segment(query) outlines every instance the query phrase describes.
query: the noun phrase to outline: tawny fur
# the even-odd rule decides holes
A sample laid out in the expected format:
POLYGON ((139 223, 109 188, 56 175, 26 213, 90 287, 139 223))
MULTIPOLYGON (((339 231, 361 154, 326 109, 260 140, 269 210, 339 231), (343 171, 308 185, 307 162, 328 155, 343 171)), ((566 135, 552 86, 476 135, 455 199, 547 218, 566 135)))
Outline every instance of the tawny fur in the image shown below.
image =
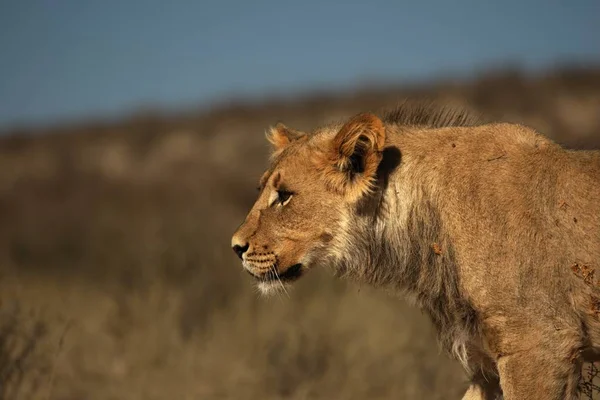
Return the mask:
POLYGON ((244 248, 244 268, 259 278, 262 289, 276 288, 282 282, 265 280, 266 271, 274 271, 284 284, 291 266, 302 266, 293 278, 317 265, 331 266, 337 274, 403 294, 429 314, 439 333, 440 345, 464 365, 473 383, 464 398, 489 400, 503 393, 505 399, 559 399, 575 397, 580 362, 600 355, 600 284, 593 272, 600 267, 600 151, 568 151, 528 127, 507 123, 480 124, 468 114, 441 108, 404 105, 381 117, 364 113, 343 124, 333 124, 302 134, 280 125, 271 132, 274 154, 270 167, 261 180, 262 194, 233 238, 233 244, 244 248), (291 196, 277 201, 283 190, 291 196))

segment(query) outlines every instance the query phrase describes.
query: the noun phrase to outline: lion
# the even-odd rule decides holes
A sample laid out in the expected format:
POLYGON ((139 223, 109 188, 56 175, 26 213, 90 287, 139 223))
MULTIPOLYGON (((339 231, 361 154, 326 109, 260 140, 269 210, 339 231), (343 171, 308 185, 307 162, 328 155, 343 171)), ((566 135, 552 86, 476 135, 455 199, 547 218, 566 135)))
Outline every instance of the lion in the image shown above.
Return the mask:
POLYGON ((361 113, 344 122, 328 124, 306 133, 278 123, 266 132, 273 149, 268 170, 261 177, 258 199, 232 238, 232 248, 242 260, 243 268, 256 279, 260 291, 267 293, 285 288, 317 266, 330 266, 336 274, 403 295, 423 309, 435 325, 441 347, 461 362, 471 380, 463 399, 559 399, 576 397, 582 362, 597 360, 600 353, 600 284, 594 270, 600 266, 600 151, 579 151, 566 149, 529 127, 511 123, 481 122, 464 111, 434 106, 413 106, 409 103, 384 113, 361 113))

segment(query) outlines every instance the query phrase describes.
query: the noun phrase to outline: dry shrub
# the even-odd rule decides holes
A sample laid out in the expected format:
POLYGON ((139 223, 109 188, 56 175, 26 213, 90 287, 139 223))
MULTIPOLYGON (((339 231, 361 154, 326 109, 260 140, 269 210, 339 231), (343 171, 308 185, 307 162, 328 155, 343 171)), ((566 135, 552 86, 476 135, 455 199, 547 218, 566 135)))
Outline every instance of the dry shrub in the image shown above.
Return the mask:
POLYGON ((18 304, 14 304, 0 308, 0 400, 11 399, 28 398, 32 396, 46 383, 44 380, 48 378, 50 370, 49 359, 51 355, 40 352, 40 344, 45 338, 47 331, 44 323, 37 319, 35 313, 23 313, 18 304))

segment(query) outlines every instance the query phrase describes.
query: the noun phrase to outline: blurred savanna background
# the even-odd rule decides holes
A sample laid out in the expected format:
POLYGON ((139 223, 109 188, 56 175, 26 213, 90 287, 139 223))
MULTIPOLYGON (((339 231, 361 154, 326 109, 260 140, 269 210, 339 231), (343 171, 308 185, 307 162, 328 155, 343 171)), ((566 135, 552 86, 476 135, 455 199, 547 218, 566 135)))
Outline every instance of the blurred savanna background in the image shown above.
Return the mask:
POLYGON ((439 352, 428 318, 402 300, 351 282, 336 281, 325 269, 308 274, 288 295, 261 299, 230 247, 230 238, 255 199, 257 180, 267 165, 268 149, 264 130, 279 121, 302 130, 363 111, 392 106, 407 98, 424 99, 474 110, 489 119, 526 123, 570 148, 600 148, 600 3, 594 0, 573 2, 507 1, 496 3, 468 1, 394 2, 245 2, 67 1, 8 1, 0 3, 0 399, 459 399, 468 385, 459 364, 439 352))

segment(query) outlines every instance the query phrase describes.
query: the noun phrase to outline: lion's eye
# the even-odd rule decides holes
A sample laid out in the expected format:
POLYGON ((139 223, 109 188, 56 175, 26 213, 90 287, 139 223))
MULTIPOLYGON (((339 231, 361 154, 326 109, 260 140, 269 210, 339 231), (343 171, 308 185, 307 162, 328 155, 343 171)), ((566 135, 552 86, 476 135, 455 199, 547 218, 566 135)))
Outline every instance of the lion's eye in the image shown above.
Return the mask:
POLYGON ((283 205, 287 204, 291 199, 293 194, 292 192, 282 190, 278 190, 277 192, 278 196, 278 199, 277 199, 280 204, 283 205))

